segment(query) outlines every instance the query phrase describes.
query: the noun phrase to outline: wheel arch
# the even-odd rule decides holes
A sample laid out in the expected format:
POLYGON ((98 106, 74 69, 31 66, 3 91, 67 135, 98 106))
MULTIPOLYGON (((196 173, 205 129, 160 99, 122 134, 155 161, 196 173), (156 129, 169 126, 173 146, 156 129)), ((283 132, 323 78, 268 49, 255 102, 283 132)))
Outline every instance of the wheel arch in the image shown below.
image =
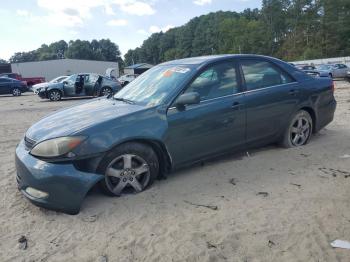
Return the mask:
MULTIPOLYGON (((121 142, 115 145, 107 151, 105 155, 112 151, 116 148, 126 143, 134 142, 146 145, 152 148, 156 154, 159 161, 159 172, 158 177, 164 177, 172 168, 172 162, 171 157, 164 143, 160 141, 155 139, 145 138, 133 138, 121 142)), ((103 156, 98 165, 99 166, 104 157, 103 156)))

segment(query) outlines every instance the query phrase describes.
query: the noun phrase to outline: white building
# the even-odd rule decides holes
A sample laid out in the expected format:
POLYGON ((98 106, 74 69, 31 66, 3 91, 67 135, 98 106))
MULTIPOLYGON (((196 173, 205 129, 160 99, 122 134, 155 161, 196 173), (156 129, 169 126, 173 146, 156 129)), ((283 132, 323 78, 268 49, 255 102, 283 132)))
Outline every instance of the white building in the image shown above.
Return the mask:
POLYGON ((13 73, 17 73, 25 77, 45 77, 46 81, 48 81, 62 75, 69 75, 77 73, 97 73, 103 75, 105 75, 107 68, 115 68, 119 75, 119 67, 117 62, 96 61, 90 60, 64 59, 60 59, 58 60, 53 60, 33 62, 15 63, 11 64, 11 69, 13 73))

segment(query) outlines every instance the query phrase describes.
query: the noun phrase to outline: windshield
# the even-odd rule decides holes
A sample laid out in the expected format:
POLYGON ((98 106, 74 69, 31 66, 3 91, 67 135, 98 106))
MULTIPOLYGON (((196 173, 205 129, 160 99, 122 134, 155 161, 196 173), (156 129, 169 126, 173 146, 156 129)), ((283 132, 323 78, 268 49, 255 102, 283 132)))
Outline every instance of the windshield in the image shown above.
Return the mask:
POLYGON ((327 65, 321 65, 316 67, 319 69, 322 70, 330 70, 331 68, 331 66, 327 65))
POLYGON ((132 101, 139 104, 147 106, 153 106, 158 105, 179 85, 184 81, 190 77, 191 68, 187 66, 163 65, 165 66, 158 66, 154 67, 143 74, 142 74, 132 82, 126 86, 113 97, 117 98, 121 98, 132 101))

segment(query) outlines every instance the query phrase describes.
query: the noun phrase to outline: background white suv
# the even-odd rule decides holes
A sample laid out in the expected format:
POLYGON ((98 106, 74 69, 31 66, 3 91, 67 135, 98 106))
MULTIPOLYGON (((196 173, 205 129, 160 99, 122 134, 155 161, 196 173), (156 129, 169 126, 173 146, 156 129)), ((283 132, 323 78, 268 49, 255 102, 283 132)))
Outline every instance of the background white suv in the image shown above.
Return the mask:
POLYGON ((128 74, 124 75, 118 78, 118 80, 122 86, 126 86, 129 83, 136 79, 139 75, 137 74, 128 74))

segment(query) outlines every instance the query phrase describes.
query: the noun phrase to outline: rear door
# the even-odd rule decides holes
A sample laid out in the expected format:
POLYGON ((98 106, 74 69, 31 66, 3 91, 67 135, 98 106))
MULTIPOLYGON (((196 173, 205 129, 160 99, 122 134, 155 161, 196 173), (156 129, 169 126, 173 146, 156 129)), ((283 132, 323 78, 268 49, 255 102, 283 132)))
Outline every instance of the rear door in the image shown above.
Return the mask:
POLYGON ((219 153, 241 145, 245 145, 245 120, 244 95, 241 91, 238 79, 238 67, 232 62, 226 62, 207 67, 201 72, 183 92, 198 92, 201 100, 199 104, 186 106, 184 110, 178 109, 174 106, 168 109, 167 118, 169 126, 165 141, 173 158, 174 165, 179 165, 219 153))
POLYGON ((94 90, 96 83, 98 79, 98 75, 94 74, 87 74, 85 75, 84 76, 84 85, 85 95, 92 96, 94 95, 94 90))
POLYGON ((347 74, 348 68, 347 66, 343 64, 339 64, 339 77, 345 77, 347 74))
POLYGON ((241 70, 246 91, 245 101, 247 116, 247 144, 262 140, 276 139, 276 135, 280 133, 286 126, 299 101, 300 91, 297 83, 294 79, 275 64, 267 60, 259 59, 240 59, 241 70))

